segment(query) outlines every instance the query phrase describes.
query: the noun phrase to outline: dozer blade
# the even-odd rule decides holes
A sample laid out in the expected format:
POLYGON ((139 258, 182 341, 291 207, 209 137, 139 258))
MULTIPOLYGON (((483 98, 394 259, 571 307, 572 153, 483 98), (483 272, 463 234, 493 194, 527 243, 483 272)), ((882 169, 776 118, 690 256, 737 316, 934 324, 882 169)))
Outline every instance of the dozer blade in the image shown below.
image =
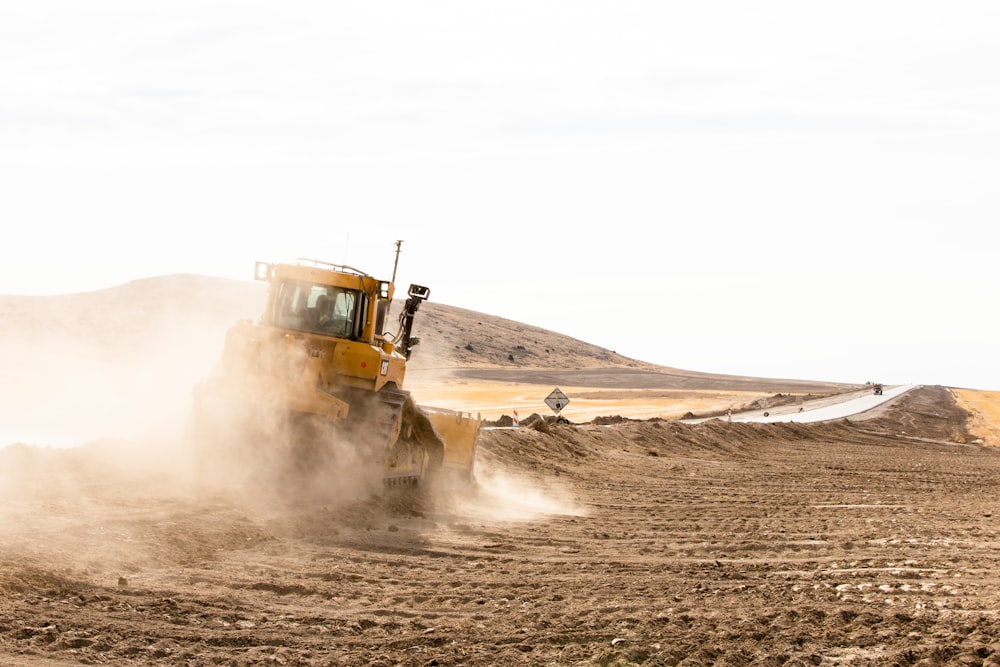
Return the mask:
POLYGON ((474 417, 470 414, 436 407, 421 406, 417 407, 429 421, 437 435, 443 442, 442 472, 451 480, 469 482, 473 480, 477 438, 482 422, 481 416, 474 417))

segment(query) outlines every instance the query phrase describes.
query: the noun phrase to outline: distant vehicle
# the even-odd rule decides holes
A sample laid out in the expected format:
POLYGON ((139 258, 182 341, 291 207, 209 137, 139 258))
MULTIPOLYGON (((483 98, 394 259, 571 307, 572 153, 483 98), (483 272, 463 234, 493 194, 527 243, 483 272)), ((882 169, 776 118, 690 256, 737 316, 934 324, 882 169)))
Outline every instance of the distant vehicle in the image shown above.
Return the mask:
POLYGON ((883 395, 883 385, 881 384, 875 384, 873 388, 873 394, 876 395, 883 395))

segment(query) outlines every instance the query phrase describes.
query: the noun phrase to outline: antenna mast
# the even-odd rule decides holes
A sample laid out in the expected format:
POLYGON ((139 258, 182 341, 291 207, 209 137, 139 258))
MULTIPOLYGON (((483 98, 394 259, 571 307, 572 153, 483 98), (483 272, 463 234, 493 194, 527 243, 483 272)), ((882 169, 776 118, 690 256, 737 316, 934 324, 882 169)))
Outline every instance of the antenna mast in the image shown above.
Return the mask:
POLYGON ((397 270, 399 257, 403 240, 398 240, 395 242, 396 248, 396 253, 393 271, 391 283, 395 284, 397 270))

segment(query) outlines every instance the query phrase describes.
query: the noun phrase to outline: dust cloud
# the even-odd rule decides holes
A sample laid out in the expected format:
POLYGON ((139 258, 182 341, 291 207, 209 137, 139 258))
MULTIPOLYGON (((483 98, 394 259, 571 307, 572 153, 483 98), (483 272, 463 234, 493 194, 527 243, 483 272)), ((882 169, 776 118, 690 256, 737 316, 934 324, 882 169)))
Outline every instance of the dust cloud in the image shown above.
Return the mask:
POLYGON ((177 444, 184 432, 190 415, 192 386, 202 377, 210 373, 221 355, 225 324, 208 320, 159 317, 140 330, 107 337, 78 337, 71 329, 47 328, 43 331, 25 332, 21 340, 6 341, 0 354, 4 380, 0 388, 0 446, 16 443, 63 447, 107 440, 177 444))
MULTIPOLYGON (((226 406, 219 415, 221 431, 198 430, 193 409, 197 385, 218 374, 227 330, 237 322, 230 312, 192 314, 180 303, 146 311, 143 318, 86 308, 64 322, 48 311, 7 321, 0 332, 0 538, 12 557, 30 562, 59 562, 95 578, 126 578, 157 564, 194 561, 213 556, 213 544, 236 545, 269 539, 268 531, 297 530, 324 535, 329 526, 349 521, 347 507, 373 513, 383 493, 381 459, 359 433, 335 433, 312 421, 290 423, 284 414, 256 410, 251 421, 243 406, 226 406), (302 447, 302 443, 317 439, 334 444, 321 452, 302 447), (249 432, 236 425, 252 422, 256 428, 249 432)), ((476 491, 439 497, 445 507, 486 519, 524 521, 552 514, 582 514, 569 493, 551 483, 542 485, 488 465, 478 466, 476 491)))
POLYGON ((587 513, 582 506, 575 501, 571 493, 553 480, 535 480, 506 470, 496 465, 486 465, 476 471, 476 493, 467 496, 457 495, 450 498, 456 510, 485 520, 496 521, 529 521, 552 515, 583 516, 587 513))
MULTIPOLYGON (((150 529, 169 530, 159 513, 194 511, 204 500, 204 489, 198 489, 190 440, 193 388, 199 380, 213 373, 221 357, 225 331, 234 323, 229 315, 183 315, 181 307, 151 309, 141 321, 111 309, 79 307, 62 321, 54 308, 7 319, 0 331, 0 538, 34 560, 44 553, 84 568, 109 567, 126 571, 149 559, 150 529)), ((76 302, 69 296, 53 298, 68 308, 76 302)))
POLYGON ((291 419, 277 409, 267 409, 264 405, 222 400, 211 402, 211 414, 199 414, 188 437, 192 476, 195 486, 204 493, 222 495, 242 506, 267 513, 286 507, 309 505, 337 506, 369 497, 381 488, 381 458, 374 454, 373 446, 319 421, 306 418, 291 419))

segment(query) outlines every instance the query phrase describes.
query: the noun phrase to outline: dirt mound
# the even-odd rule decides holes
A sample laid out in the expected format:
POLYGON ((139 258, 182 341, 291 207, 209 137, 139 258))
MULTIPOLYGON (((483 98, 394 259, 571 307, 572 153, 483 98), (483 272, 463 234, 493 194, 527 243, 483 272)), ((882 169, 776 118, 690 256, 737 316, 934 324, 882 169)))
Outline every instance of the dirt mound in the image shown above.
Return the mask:
POLYGON ((885 433, 961 443, 973 441, 976 437, 969 432, 970 414, 957 403, 953 394, 949 389, 939 386, 922 386, 904 394, 890 403, 879 407, 864 416, 866 427, 885 433))

